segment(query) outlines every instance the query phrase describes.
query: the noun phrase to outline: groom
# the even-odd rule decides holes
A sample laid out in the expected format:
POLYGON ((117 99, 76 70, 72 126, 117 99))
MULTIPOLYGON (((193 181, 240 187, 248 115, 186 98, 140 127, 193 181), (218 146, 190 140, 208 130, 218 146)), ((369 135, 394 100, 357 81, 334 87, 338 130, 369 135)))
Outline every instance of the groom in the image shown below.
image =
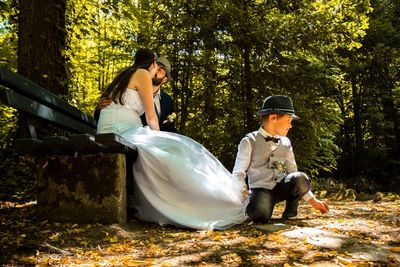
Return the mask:
MULTIPOLYGON (((174 116, 174 107, 172 97, 163 91, 161 88, 162 85, 168 83, 170 80, 171 65, 167 58, 162 56, 157 59, 157 63, 159 67, 155 76, 152 81, 153 83, 153 88, 155 89, 154 100, 156 112, 159 122, 161 132, 162 131, 174 132, 175 133, 177 132, 173 122, 174 116)), ((103 98, 101 98, 96 108, 94 115, 95 120, 98 121, 99 116, 101 110, 111 104, 112 100, 103 98)), ((146 126, 147 124, 144 113, 141 118, 143 125, 146 126)))
MULTIPOLYGON (((173 118, 174 110, 173 101, 171 96, 164 92, 161 88, 162 85, 168 83, 170 79, 171 65, 166 57, 161 56, 157 60, 157 64, 159 67, 152 81, 154 90, 156 92, 153 97, 161 131, 177 132, 174 126, 173 118)), ((134 189, 132 168, 127 168, 126 185, 127 196, 128 200, 127 202, 128 206, 127 209, 128 217, 132 217, 137 211, 132 207, 134 203, 134 189)), ((95 120, 98 121, 101 110, 111 104, 112 100, 103 98, 101 98, 97 106, 94 115, 95 120)), ((128 156, 126 158, 126 166, 132 166, 136 159, 136 157, 128 156)), ((144 113, 141 117, 143 125, 148 125, 144 113)))
MULTIPOLYGON (((155 91, 154 98, 156 112, 158 116, 160 128, 161 131, 176 132, 173 121, 174 117, 174 110, 173 101, 170 95, 161 90, 161 85, 168 83, 170 79, 171 65, 167 58, 163 56, 161 56, 157 59, 157 63, 159 67, 155 76, 153 79, 153 88, 159 88, 155 91)), ((147 125, 147 123, 144 114, 141 117, 143 125, 147 125)))

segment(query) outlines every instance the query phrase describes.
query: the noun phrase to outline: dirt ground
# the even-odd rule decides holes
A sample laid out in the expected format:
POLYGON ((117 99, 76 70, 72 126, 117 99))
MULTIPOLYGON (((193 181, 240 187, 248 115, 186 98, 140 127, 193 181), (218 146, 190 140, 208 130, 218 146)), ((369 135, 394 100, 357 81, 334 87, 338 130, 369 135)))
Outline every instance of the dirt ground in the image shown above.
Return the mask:
POLYGON ((274 212, 272 224, 285 225, 288 229, 272 232, 265 230, 263 225, 256 225, 249 221, 224 231, 202 231, 161 226, 130 220, 127 226, 111 225, 60 223, 40 221, 35 218, 36 201, 0 201, 0 265, 5 266, 400 266, 400 200, 384 198, 366 201, 327 200, 331 208, 330 214, 321 215, 311 209, 305 202, 301 203, 299 216, 295 219, 285 221, 279 220, 284 206, 279 204, 274 212), (320 246, 307 237, 298 239, 286 237, 281 233, 295 229, 311 228, 343 235, 352 240, 338 247, 320 246))

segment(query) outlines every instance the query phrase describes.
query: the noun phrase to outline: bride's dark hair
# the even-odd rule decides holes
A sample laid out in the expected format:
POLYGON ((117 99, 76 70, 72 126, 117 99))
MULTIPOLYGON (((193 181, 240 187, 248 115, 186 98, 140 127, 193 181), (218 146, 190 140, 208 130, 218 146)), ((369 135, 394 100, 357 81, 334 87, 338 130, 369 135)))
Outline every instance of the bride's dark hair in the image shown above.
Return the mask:
POLYGON ((135 57, 135 61, 134 65, 128 67, 122 70, 105 89, 101 97, 111 98, 115 103, 124 104, 122 100, 123 95, 127 89, 131 76, 135 73, 137 69, 144 69, 148 70, 153 63, 157 60, 156 54, 151 50, 147 48, 140 48, 136 53, 135 57))

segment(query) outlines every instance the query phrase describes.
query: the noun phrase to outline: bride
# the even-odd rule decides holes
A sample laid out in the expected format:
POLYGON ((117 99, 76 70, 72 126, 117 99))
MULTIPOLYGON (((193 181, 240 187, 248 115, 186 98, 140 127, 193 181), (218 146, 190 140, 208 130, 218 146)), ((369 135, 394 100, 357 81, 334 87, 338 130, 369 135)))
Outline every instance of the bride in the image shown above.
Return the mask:
POLYGON ((113 104, 101 110, 97 129, 98 133, 115 132, 137 146, 138 152, 138 158, 133 165, 137 217, 144 221, 198 229, 224 229, 244 221, 246 217, 245 210, 247 200, 244 193, 243 184, 233 179, 231 174, 224 167, 209 151, 195 141, 182 135, 159 131, 159 123, 154 107, 152 79, 156 74, 157 66, 155 53, 146 48, 141 48, 136 52, 134 65, 123 70, 111 83, 106 89, 102 96, 112 98, 113 104), (143 127, 140 117, 144 112, 149 127, 143 127))

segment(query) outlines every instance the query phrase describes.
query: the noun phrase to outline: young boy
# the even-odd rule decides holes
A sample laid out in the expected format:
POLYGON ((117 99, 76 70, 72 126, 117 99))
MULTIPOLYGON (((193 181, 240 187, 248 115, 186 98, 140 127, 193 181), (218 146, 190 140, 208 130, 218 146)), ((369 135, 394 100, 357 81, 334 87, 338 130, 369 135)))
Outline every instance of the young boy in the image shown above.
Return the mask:
POLYGON ((289 97, 281 95, 274 95, 266 98, 259 113, 261 120, 261 126, 259 130, 247 134, 241 141, 239 145, 238 152, 233 172, 233 176, 245 183, 246 174, 248 178, 248 183, 251 191, 250 200, 246 210, 248 216, 255 222, 264 223, 268 222, 272 215, 273 210, 276 203, 286 200, 286 206, 282 216, 285 220, 296 216, 298 211, 298 202, 302 198, 314 208, 318 210, 323 214, 329 211, 328 205, 324 202, 317 199, 310 190, 311 188, 310 178, 304 172, 298 172, 290 140, 286 136, 289 130, 292 126, 291 121, 300 118, 295 115, 293 107, 292 101, 289 97))

